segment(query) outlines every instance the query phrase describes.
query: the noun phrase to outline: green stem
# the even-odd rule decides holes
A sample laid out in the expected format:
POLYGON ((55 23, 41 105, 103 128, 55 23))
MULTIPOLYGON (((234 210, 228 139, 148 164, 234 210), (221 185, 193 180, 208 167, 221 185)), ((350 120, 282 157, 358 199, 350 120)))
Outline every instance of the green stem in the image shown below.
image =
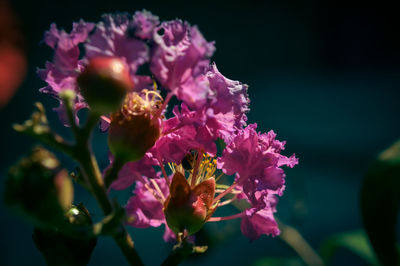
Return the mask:
POLYGON ((186 242, 183 243, 176 246, 175 246, 167 258, 163 261, 162 266, 174 266, 178 265, 186 258, 193 254, 193 249, 191 245, 186 244, 186 242))
MULTIPOLYGON (((101 175, 94 156, 90 154, 86 148, 85 152, 81 152, 82 157, 78 160, 82 168, 84 176, 85 176, 88 183, 104 214, 104 215, 108 215, 112 213, 113 209, 112 205, 107 195, 101 175)), ((132 240, 130 236, 122 224, 121 224, 119 233, 112 236, 130 264, 131 265, 143 265, 139 256, 136 251, 132 240)))
MULTIPOLYGON (((99 118, 97 115, 90 115, 85 127, 81 129, 81 134, 75 136, 77 141, 76 144, 76 151, 75 158, 80 164, 85 178, 93 194, 97 200, 105 216, 111 214, 113 210, 113 207, 107 195, 102 176, 95 158, 91 151, 89 144, 92 130, 97 123, 99 118)), ((112 236, 130 264, 131 265, 143 265, 142 261, 137 253, 132 240, 130 236, 122 224, 121 224, 119 233, 112 236)))
MULTIPOLYGON (((39 134, 35 134, 34 132, 24 132, 31 136, 44 143, 54 148, 59 150, 68 155, 72 157, 74 154, 74 146, 71 144, 65 141, 60 135, 50 132, 43 133, 39 134)), ((14 129, 18 130, 14 125, 14 129)))
POLYGON ((114 239, 121 250, 130 264, 131 265, 144 265, 141 260, 141 259, 135 249, 133 240, 132 239, 124 227, 121 224, 121 233, 113 236, 114 239))
POLYGON ((107 195, 101 175, 100 171, 97 164, 96 160, 92 154, 91 154, 87 148, 80 147, 82 148, 79 151, 79 156, 77 153, 75 158, 79 163, 81 168, 87 184, 89 184, 91 191, 98 202, 104 214, 105 215, 109 215, 113 210, 112 204, 110 202, 107 195))

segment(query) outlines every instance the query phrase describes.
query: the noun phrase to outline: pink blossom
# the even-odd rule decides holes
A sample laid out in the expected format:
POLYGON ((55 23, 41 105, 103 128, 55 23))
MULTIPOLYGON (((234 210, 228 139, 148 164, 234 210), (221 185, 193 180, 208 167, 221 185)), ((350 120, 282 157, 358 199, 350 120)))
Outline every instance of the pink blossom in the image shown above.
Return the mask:
MULTIPOLYGON (((277 197, 282 195, 285 188, 285 173, 281 166, 293 167, 299 162, 294 154, 290 157, 280 154, 285 147, 285 141, 278 141, 273 130, 266 133, 257 132, 257 124, 246 125, 249 108, 248 85, 229 79, 221 74, 214 63, 210 65, 210 60, 215 50, 214 42, 208 42, 196 27, 180 20, 176 20, 160 23, 158 17, 144 10, 133 15, 124 14, 106 15, 96 24, 83 22, 75 23, 70 33, 60 30, 53 24, 45 36, 45 43, 54 50, 53 62, 47 62, 45 69, 38 70, 38 74, 48 85, 40 90, 60 100, 60 106, 56 108, 61 120, 66 123, 66 114, 58 93, 66 89, 73 89, 76 93, 74 108, 75 114, 87 105, 78 88, 76 79, 91 59, 101 56, 117 57, 129 65, 129 75, 134 84, 125 100, 121 112, 131 115, 132 124, 111 124, 122 126, 124 141, 117 133, 109 146, 116 142, 123 151, 128 144, 132 144, 132 150, 151 135, 148 131, 135 137, 132 130, 141 129, 132 117, 149 110, 146 120, 157 121, 157 130, 151 143, 142 150, 136 161, 126 163, 118 174, 118 178, 111 185, 111 189, 122 190, 135 184, 134 194, 127 203, 128 225, 141 228, 165 226, 164 241, 176 240, 176 235, 167 227, 165 207, 176 192, 169 187, 168 164, 173 175, 179 172, 190 191, 203 182, 219 179, 215 173, 217 168, 227 175, 235 175, 235 183, 225 190, 210 194, 207 202, 213 210, 201 216, 201 226, 206 222, 242 218, 241 231, 247 238, 254 240, 264 234, 275 236, 280 233, 273 215, 276 211, 277 197), (243 212, 227 217, 211 217, 217 207, 229 204, 221 198, 233 192, 238 199, 247 201, 250 207, 243 212), (175 96, 180 103, 173 108, 172 116, 167 117, 166 105, 171 103, 171 96, 175 96), (216 142, 220 138, 227 144, 219 158, 214 158, 217 154, 216 142), (167 96, 164 102, 156 85, 161 85, 159 90, 166 90, 167 96), (79 51, 82 44, 85 50, 84 57, 79 51), (193 155, 193 162, 186 162, 189 155, 193 155), (142 76, 142 70, 149 73, 142 76)), ((107 133, 111 119, 117 119, 118 114, 104 114, 100 127, 103 132, 107 133)), ((186 217, 180 217, 181 212, 172 206, 168 211, 184 222, 186 217)), ((183 234, 191 234, 187 229, 173 229, 183 234)), ((201 201, 196 201, 202 208, 201 201)))
MULTIPOLYGON (((279 171, 272 167, 286 165, 292 167, 299 162, 294 156, 287 158, 279 153, 284 147, 284 143, 277 140, 275 140, 275 133, 271 131, 267 134, 261 134, 256 132, 257 124, 252 124, 241 130, 226 147, 221 158, 218 159, 218 168, 222 169, 226 174, 231 175, 237 172, 241 180, 249 179, 253 178, 263 180, 272 180, 276 183, 277 176, 279 171), (273 177, 267 177, 270 173, 273 177)), ((282 180, 284 176, 280 175, 282 180)))

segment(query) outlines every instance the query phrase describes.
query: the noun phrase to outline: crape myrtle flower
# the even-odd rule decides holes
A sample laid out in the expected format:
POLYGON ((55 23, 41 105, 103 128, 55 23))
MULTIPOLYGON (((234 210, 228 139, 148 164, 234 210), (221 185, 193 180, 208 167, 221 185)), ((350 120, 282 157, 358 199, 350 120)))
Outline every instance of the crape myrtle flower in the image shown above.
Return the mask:
POLYGON ((276 200, 275 195, 281 196, 285 187, 285 176, 284 172, 280 167, 284 165, 292 167, 298 163, 298 159, 293 155, 289 158, 280 154, 284 148, 285 142, 276 141, 276 134, 272 131, 262 134, 256 131, 257 124, 251 124, 237 134, 231 143, 227 145, 218 161, 218 167, 227 175, 236 174, 236 178, 235 182, 243 194, 243 197, 250 203, 251 207, 245 211, 242 220, 242 233, 251 239, 256 239, 262 234, 270 234, 275 235, 280 234, 272 214, 275 212, 276 200))
MULTIPOLYGON (((111 189, 120 190, 136 185, 126 207, 129 225, 139 228, 165 226, 164 240, 178 240, 190 237, 203 227, 204 223, 241 218, 241 232, 252 241, 263 234, 275 236, 280 233, 274 217, 278 196, 282 196, 285 186, 285 174, 281 166, 292 167, 298 163, 296 156, 287 157, 280 154, 286 143, 278 141, 274 132, 258 133, 256 124, 246 125, 249 108, 248 85, 226 78, 210 60, 215 50, 214 42, 207 41, 196 27, 178 19, 160 23, 158 18, 146 10, 132 15, 126 14, 104 15, 98 24, 82 22, 74 25, 70 34, 52 27, 46 35, 46 43, 55 50, 53 62, 46 65, 46 69, 38 71, 40 75, 49 85, 41 90, 59 99, 58 93, 65 89, 73 89, 77 94, 75 112, 92 104, 83 95, 77 79, 94 60, 108 57, 120 61, 128 68, 129 77, 132 82, 119 109, 103 113, 100 126, 102 131, 108 135, 108 142, 111 154, 109 162, 122 161, 124 165, 110 184, 111 189), (245 200, 249 207, 238 213, 225 217, 213 217, 216 209, 227 205, 236 200, 245 200), (228 185, 218 183, 223 174, 234 177, 234 182, 228 185), (221 156, 217 158, 217 144, 220 139, 226 144, 221 156), (167 111, 167 107, 172 97, 176 97, 180 103, 167 111)), ((61 104, 59 114, 63 118, 63 108, 61 104)))

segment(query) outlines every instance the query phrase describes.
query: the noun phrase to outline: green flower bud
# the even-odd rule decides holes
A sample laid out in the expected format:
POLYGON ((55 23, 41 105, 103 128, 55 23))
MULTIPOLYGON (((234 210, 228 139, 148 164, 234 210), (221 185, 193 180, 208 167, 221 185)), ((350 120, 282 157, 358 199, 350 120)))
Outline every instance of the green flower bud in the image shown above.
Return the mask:
POLYGON ((59 168, 59 162, 53 154, 40 147, 34 148, 30 156, 22 159, 14 166, 10 170, 6 182, 4 195, 6 204, 21 214, 31 219, 35 225, 42 227, 54 226, 62 222, 64 216, 64 212, 71 206, 73 198, 73 186, 67 171, 59 168))
POLYGON ((204 181, 192 188, 191 188, 186 179, 181 173, 176 172, 173 177, 170 187, 170 195, 164 205, 164 211, 167 223, 171 230, 176 233, 180 233, 186 230, 190 236, 200 230, 206 221, 212 214, 214 210, 212 207, 212 203, 214 198, 215 188, 215 179, 211 178, 204 181))
POLYGON ((124 98, 127 92, 132 89, 133 85, 130 75, 128 65, 120 59, 112 57, 97 57, 90 60, 84 71, 79 76, 77 80, 81 93, 89 105, 92 111, 101 114, 113 112, 119 109, 124 98))
POLYGON ((64 222, 60 227, 50 229, 35 228, 33 237, 34 242, 45 258, 48 265, 87 265, 90 259, 91 254, 97 242, 97 238, 91 234, 92 220, 86 208, 81 203, 77 206, 73 206, 65 213, 64 222))

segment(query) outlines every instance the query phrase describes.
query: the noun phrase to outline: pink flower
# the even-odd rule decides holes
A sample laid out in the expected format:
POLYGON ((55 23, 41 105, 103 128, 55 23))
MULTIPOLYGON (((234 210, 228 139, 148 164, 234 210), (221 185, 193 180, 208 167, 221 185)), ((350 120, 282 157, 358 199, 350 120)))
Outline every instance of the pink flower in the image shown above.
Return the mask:
MULTIPOLYGON (((48 85, 40 90, 60 100, 59 93, 67 88, 76 91, 75 112, 88 106, 77 85, 76 79, 87 67, 89 61, 99 57, 114 57, 129 67, 126 76, 133 81, 132 89, 126 94, 122 106, 102 113, 113 112, 102 117, 101 128, 109 136, 109 148, 121 163, 127 162, 118 173, 118 178, 111 185, 111 189, 122 190, 135 184, 134 194, 127 203, 128 225, 141 228, 165 226, 164 240, 168 241, 183 237, 188 238, 202 227, 204 223, 240 218, 242 233, 252 241, 264 234, 275 236, 280 233, 273 215, 276 211, 277 197, 282 195, 285 188, 285 173, 281 166, 293 167, 299 162, 293 153, 289 158, 281 154, 286 142, 277 140, 275 132, 261 133, 256 131, 257 124, 246 125, 249 108, 248 85, 229 79, 221 74, 214 63, 210 66, 210 60, 215 50, 214 42, 208 42, 196 27, 180 20, 159 23, 158 17, 145 10, 132 15, 124 14, 104 15, 101 22, 94 24, 81 21, 74 24, 71 33, 58 30, 54 23, 45 36, 45 43, 54 49, 54 60, 45 64, 46 68, 37 72, 48 85), (245 200, 251 205, 247 210, 227 217, 211 217, 217 208, 227 205, 235 199, 245 200), (225 175, 235 175, 235 182, 230 185, 215 184, 221 170, 225 175), (180 103, 173 107, 172 116, 168 116, 167 107, 173 95, 180 103), (226 145, 221 157, 217 158, 217 139, 222 139, 226 145), (157 87, 166 91, 165 101, 157 87), (172 176, 180 177, 180 182, 170 180, 172 176), (80 52, 81 43, 85 49, 84 57, 80 52), (173 231, 167 226, 167 219, 173 231), (227 195, 232 195, 227 199, 222 199, 227 195)), ((57 110, 62 121, 67 121, 64 108, 61 102, 57 110)), ((93 98, 97 99, 96 89, 93 98)))
POLYGON ((279 153, 284 147, 284 143, 274 139, 276 134, 272 131, 266 134, 261 134, 256 132, 257 124, 252 124, 241 130, 226 147, 221 158, 218 159, 218 168, 222 169, 225 174, 231 175, 237 172, 240 180, 253 179, 274 181, 274 183, 279 183, 279 179, 285 178, 282 172, 273 168, 285 165, 292 167, 298 163, 298 159, 293 156, 288 158, 279 153))

